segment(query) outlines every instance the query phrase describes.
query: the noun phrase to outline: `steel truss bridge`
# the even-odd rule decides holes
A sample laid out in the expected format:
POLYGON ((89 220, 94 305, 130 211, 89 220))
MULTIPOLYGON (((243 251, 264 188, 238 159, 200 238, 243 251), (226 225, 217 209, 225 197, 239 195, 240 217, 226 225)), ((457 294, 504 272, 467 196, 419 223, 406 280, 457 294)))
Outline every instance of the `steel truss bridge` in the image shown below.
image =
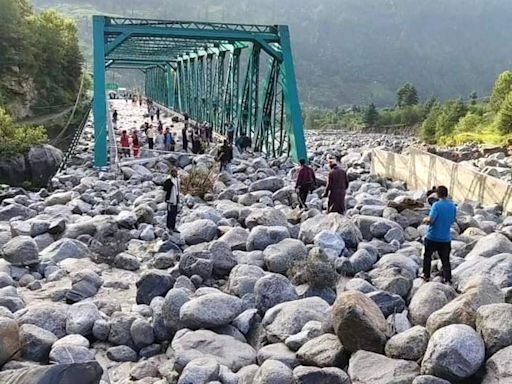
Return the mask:
POLYGON ((191 119, 198 121, 208 121, 218 133, 225 134, 225 123, 234 123, 236 137, 246 133, 251 139, 255 150, 264 152, 273 157, 288 154, 294 159, 307 158, 301 112, 296 82, 288 27, 283 25, 258 25, 157 20, 93 16, 94 72, 94 100, 93 107, 95 134, 95 165, 99 167, 107 165, 107 141, 105 71, 112 68, 139 69, 145 74, 145 96, 180 113, 187 113, 191 119))

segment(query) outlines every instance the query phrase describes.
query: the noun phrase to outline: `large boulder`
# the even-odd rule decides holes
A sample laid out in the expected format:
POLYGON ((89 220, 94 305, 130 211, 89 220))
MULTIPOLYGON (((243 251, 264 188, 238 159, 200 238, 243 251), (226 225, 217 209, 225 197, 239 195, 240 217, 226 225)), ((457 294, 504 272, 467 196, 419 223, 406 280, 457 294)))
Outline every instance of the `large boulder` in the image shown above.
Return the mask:
POLYGON ((50 332, 31 324, 25 324, 20 327, 20 334, 22 346, 22 357, 23 357, 29 360, 44 363, 48 363, 49 355, 52 345, 58 340, 54 334, 50 332))
POLYGON ((452 324, 438 330, 431 335, 421 368, 422 374, 429 374, 452 381, 459 381, 470 377, 477 372, 484 361, 485 357, 485 346, 481 337, 470 327, 464 324, 452 324))
POLYGON ((290 237, 290 233, 286 227, 278 226, 267 227, 265 226, 255 226, 251 231, 247 239, 246 249, 249 251, 259 250, 263 251, 270 245, 275 244, 281 241, 290 237))
POLYGON ((58 303, 41 303, 39 304, 34 304, 16 313, 17 319, 19 324, 32 324, 51 332, 59 338, 66 336, 66 325, 68 309, 66 305, 58 303))
POLYGON ((491 357, 487 361, 485 365, 485 376, 483 377, 482 384, 509 384, 512 379, 512 345, 497 352, 491 357))
POLYGON ((275 192, 280 189, 284 187, 284 181, 282 177, 273 176, 266 178, 253 182, 249 187, 249 192, 260 191, 264 190, 267 191, 275 192))
POLYGON ((177 332, 172 342, 172 347, 175 353, 176 359, 175 366, 180 370, 184 368, 189 362, 197 358, 206 357, 211 357, 221 364, 236 372, 243 367, 256 363, 256 351, 249 345, 238 340, 232 336, 224 335, 220 335, 208 330, 201 330, 193 331, 184 329, 177 332))
POLYGON ((69 258, 73 258, 77 259, 90 257, 92 255, 90 251, 86 245, 80 241, 72 239, 67 238, 63 238, 55 242, 41 251, 40 255, 42 260, 57 263, 69 258))
POLYGON ((420 360, 424 355, 428 344, 429 336, 428 332, 423 326, 415 326, 390 338, 386 344, 385 349, 386 356, 396 359, 400 359, 416 361, 420 360))
POLYGON ((170 274, 157 270, 150 270, 142 274, 136 284, 137 290, 136 300, 138 304, 150 304, 152 299, 155 297, 160 296, 164 297, 174 284, 175 280, 170 274))
POLYGON ((488 258, 500 254, 505 253, 512 254, 512 242, 504 235, 500 233, 495 232, 488 235, 478 240, 476 244, 471 251, 466 257, 467 260, 477 257, 483 257, 488 258))
POLYGON ((28 219, 35 216, 36 212, 29 208, 17 203, 13 203, 6 206, 0 207, 0 221, 8 221, 13 218, 18 217, 24 219, 28 219))
POLYGON ((309 366, 324 367, 338 367, 343 368, 346 364, 348 360, 347 352, 336 335, 327 333, 305 343, 297 352, 297 358, 301 364, 309 366))
POLYGON ((266 360, 260 367, 256 373, 255 378, 254 376, 253 384, 292 384, 293 378, 293 374, 291 369, 283 363, 279 361, 275 360, 266 360))
POLYGON ((354 223, 349 219, 337 213, 330 213, 326 215, 318 215, 308 219, 301 224, 299 234, 299 238, 304 242, 309 244, 313 243, 316 235, 325 230, 328 230, 338 234, 344 241, 346 246, 349 248, 356 248, 359 243, 363 239, 360 231, 354 223))
POLYGON ((294 261, 306 258, 308 254, 308 250, 302 241, 295 239, 284 239, 278 243, 270 245, 264 250, 264 259, 268 270, 272 272, 281 273, 285 273, 290 267, 294 261))
POLYGON ((185 367, 179 379, 178 384, 186 384, 190 383, 205 384, 212 382, 218 379, 219 375, 219 363, 214 359, 210 357, 203 357, 192 360, 185 367))
POLYGON ((453 278, 459 287, 464 287, 469 280, 477 276, 484 276, 490 279, 499 287, 503 288, 512 286, 512 254, 499 254, 488 258, 475 257, 462 263, 453 270, 453 278))
POLYGON ((462 294, 441 308, 430 315, 427 321, 426 326, 430 334, 441 328, 451 324, 465 324, 475 328, 476 313, 479 307, 489 304, 504 302, 504 297, 502 291, 492 283, 488 278, 476 277, 468 282, 462 291, 462 294))
POLYGON ((31 366, 13 370, 7 370, 0 373, 0 382, 3 384, 66 384, 70 383, 77 384, 96 384, 100 382, 103 372, 103 370, 98 362, 94 361, 82 363, 61 364, 45 366, 31 366))
POLYGON ((262 322, 269 340, 275 342, 284 342, 288 337, 301 331, 304 325, 310 321, 319 321, 324 323, 328 320, 330 308, 328 303, 317 296, 308 298, 282 303, 271 308, 266 312, 262 322))
POLYGON ((316 384, 320 383, 325 384, 350 384, 350 379, 346 373, 342 369, 334 367, 322 368, 313 367, 307 366, 300 366, 293 369, 294 383, 299 384, 316 384))
POLYGON ((506 347, 512 345, 512 304, 504 303, 496 303, 498 304, 493 304, 481 306, 477 311, 476 320, 476 330, 482 337, 484 341, 486 349, 486 354, 489 356, 506 347))
POLYGON ((428 318, 431 314, 445 306, 448 303, 455 298, 456 294, 455 290, 447 285, 436 282, 429 282, 422 285, 413 296, 409 305, 409 318, 413 324, 425 326, 428 318))
POLYGON ((11 359, 15 357, 21 349, 22 347, 20 336, 20 331, 17 323, 15 320, 5 317, 0 317, 0 366, 1 366, 11 359))
POLYGON ((386 320, 378 306, 369 298, 359 291, 347 291, 339 294, 333 306, 332 313, 332 322, 334 329, 342 344, 349 352, 355 352, 359 350, 364 350, 383 353, 388 333, 388 326, 386 320))
POLYGON ((206 328, 213 328, 229 324, 232 321, 243 311, 242 302, 238 297, 219 292, 208 294, 193 298, 182 306, 180 310, 180 320, 185 327, 193 329, 206 328))
POLYGON ((217 225, 213 221, 206 219, 198 220, 180 225, 179 230, 183 239, 188 245, 192 245, 197 244, 204 242, 208 242, 212 240, 216 237, 217 233, 217 225))
POLYGON ((412 383, 415 377, 419 375, 420 367, 415 362, 403 360, 395 360, 379 354, 367 351, 360 350, 353 354, 350 359, 349 364, 348 373, 353 384, 385 384, 396 383, 405 384, 412 383))
POLYGON ((59 149, 47 144, 41 145, 33 145, 26 156, 26 160, 27 168, 31 174, 29 179, 32 185, 36 187, 45 187, 58 170, 63 158, 63 153, 59 149))
POLYGON ((395 229, 403 235, 402 227, 398 224, 396 222, 379 217, 363 215, 355 215, 352 220, 360 230, 362 235, 364 239, 369 241, 376 237, 383 238, 390 230, 395 229))
POLYGON ((317 234, 314 238, 314 245, 322 249, 328 249, 334 251, 335 254, 339 255, 345 248, 345 242, 341 236, 337 233, 333 231, 329 230, 323 230, 317 234))
POLYGON ((257 225, 270 226, 287 226, 287 219, 284 213, 277 209, 273 208, 264 208, 262 209, 255 209, 249 214, 245 220, 245 224, 247 228, 251 229, 257 225))
POLYGON ((227 232, 218 239, 224 242, 234 251, 235 250, 245 251, 246 247, 247 239, 250 233, 246 229, 239 227, 234 227, 227 232))
POLYGON ((293 285, 285 276, 278 274, 270 273, 258 279, 254 286, 254 293, 256 301, 256 308, 262 313, 264 313, 271 308, 281 303, 292 301, 298 299, 298 295, 293 285))
POLYGON ((13 238, 4 245, 1 250, 1 254, 3 258, 13 265, 23 267, 33 265, 39 263, 39 254, 37 244, 30 236, 18 236, 13 238))
POLYGON ((86 337, 92 335, 92 331, 95 321, 101 319, 102 317, 100 312, 94 303, 90 302, 84 302, 80 303, 77 303, 70 306, 66 322, 66 332, 69 334, 78 334, 86 337))
POLYGON ((245 294, 254 293, 254 288, 256 283, 259 279, 265 275, 265 273, 260 267, 253 265, 243 264, 239 264, 232 269, 228 281, 228 286, 229 292, 240 297, 244 296, 245 294))

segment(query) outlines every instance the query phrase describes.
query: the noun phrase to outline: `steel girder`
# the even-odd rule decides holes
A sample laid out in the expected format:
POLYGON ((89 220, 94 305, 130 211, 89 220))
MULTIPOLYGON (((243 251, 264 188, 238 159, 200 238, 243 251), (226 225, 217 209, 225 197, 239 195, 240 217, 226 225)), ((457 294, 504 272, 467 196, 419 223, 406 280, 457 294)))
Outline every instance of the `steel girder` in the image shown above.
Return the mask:
POLYGON ((182 113, 187 113, 193 120, 209 122, 218 133, 225 134, 226 123, 234 123, 237 136, 245 133, 251 137, 255 149, 266 152, 270 156, 290 155, 296 160, 307 156, 288 28, 284 26, 174 21, 93 16, 94 58, 94 99, 93 112, 95 120, 95 166, 107 165, 105 70, 111 68, 140 68, 145 74, 145 95, 159 103, 182 113), (260 77, 260 69, 265 63, 267 68, 265 76, 260 77))

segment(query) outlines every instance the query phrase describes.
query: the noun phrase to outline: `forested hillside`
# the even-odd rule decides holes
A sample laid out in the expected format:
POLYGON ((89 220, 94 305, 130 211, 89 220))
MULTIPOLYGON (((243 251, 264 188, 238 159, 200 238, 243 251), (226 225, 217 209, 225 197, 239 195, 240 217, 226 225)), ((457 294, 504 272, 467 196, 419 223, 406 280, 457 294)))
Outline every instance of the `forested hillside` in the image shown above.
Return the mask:
POLYGON ((480 95, 489 95, 495 76, 512 65, 512 23, 512 2, 500 0, 432 0, 428 1, 406 0, 215 0, 128 0, 119 1, 93 0, 74 1, 68 0, 35 0, 39 8, 53 6, 79 19, 80 36, 86 41, 90 38, 90 14, 105 13, 128 16, 258 23, 287 23, 291 28, 302 101, 307 105, 330 106, 374 103, 378 106, 393 105, 396 90, 405 82, 412 82, 425 99, 434 96, 441 100, 454 97, 468 97, 473 90, 480 95))

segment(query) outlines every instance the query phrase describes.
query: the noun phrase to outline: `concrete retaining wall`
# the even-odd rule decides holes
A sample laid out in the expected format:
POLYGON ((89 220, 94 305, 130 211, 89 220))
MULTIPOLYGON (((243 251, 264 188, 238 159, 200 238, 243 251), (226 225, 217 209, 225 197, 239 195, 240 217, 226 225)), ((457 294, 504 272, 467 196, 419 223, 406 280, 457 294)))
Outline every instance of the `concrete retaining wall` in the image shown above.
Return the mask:
POLYGON ((425 191, 434 185, 444 185, 448 187, 450 194, 455 201, 477 201, 484 205, 497 203, 503 206, 504 213, 512 213, 512 185, 497 178, 489 176, 441 157, 416 149, 411 149, 408 156, 393 153, 374 148, 372 155, 372 173, 384 177, 407 182, 409 189, 425 191))

